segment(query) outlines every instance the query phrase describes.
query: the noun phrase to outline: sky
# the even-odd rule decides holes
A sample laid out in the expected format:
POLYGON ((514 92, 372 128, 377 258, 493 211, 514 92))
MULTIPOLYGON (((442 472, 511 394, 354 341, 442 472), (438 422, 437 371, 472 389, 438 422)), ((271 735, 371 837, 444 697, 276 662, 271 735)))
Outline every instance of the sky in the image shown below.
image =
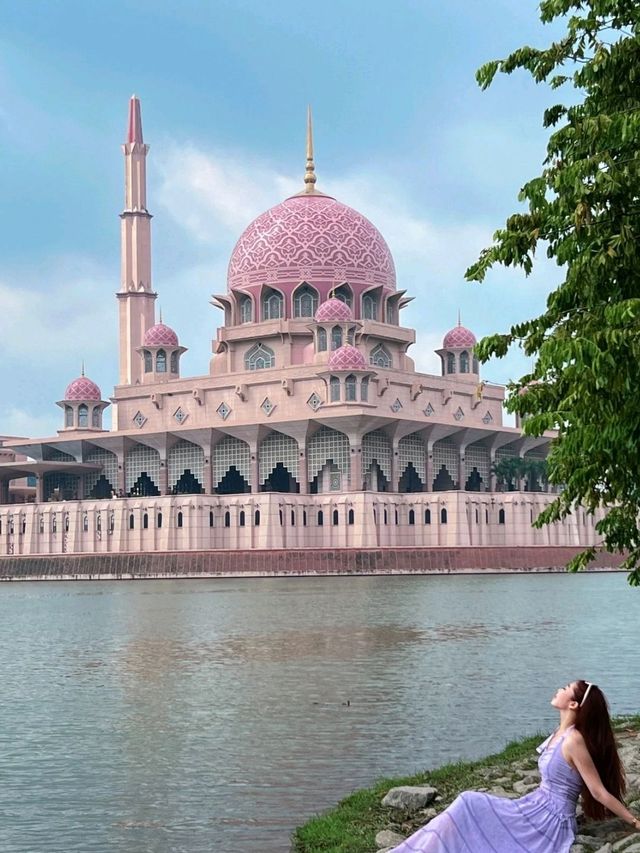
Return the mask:
MULTIPOLYGON (((164 318, 188 349, 181 363, 182 376, 206 374, 221 312, 209 304, 211 295, 226 291, 226 267, 235 242, 253 217, 304 186, 306 107, 313 105, 317 187, 367 215, 387 240, 395 259, 399 287, 416 298, 402 313, 401 324, 417 329, 417 341, 410 351, 420 371, 441 372, 434 351, 458 318, 480 338, 542 312, 548 292, 561 280, 561 271, 541 257, 532 275, 495 268, 482 285, 465 282, 464 273, 508 215, 519 209, 517 193, 525 181, 540 173, 548 132, 542 128, 542 110, 560 98, 522 73, 501 77, 484 93, 474 80, 477 67, 524 44, 545 47, 561 30, 540 24, 535 0, 325 0, 313 7, 288 0, 110 0, 107 4, 96 0, 0 0, 0 352, 3 367, 0 388, 0 435, 51 436, 62 426, 62 412, 55 404, 82 367, 108 400, 118 376, 116 298, 119 281, 119 214, 123 206, 123 143, 130 95, 141 98, 144 136, 148 145, 148 206, 153 215, 153 283, 164 318)), ((482 378, 502 384, 527 372, 531 363, 517 350, 482 367, 482 378)))

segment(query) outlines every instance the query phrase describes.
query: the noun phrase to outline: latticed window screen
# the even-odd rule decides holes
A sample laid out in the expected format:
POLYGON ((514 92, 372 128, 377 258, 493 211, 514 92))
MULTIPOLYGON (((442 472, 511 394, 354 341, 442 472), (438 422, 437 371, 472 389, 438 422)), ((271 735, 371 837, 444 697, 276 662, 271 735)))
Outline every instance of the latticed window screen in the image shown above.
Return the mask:
POLYGON ((490 453, 487 447, 481 446, 468 446, 465 452, 465 484, 475 467, 482 480, 485 487, 489 488, 490 466, 490 453))
POLYGON ((453 442, 444 439, 434 443, 433 448, 433 469, 434 479, 437 477, 443 465, 445 466, 448 473, 454 483, 457 483, 458 479, 459 450, 453 442))
POLYGON ((370 363, 376 367, 385 368, 391 368, 392 364, 391 355, 384 345, 380 344, 371 351, 370 358, 370 363))
POLYGON ((292 437, 279 433, 271 433, 261 443, 259 447, 259 479, 261 484, 266 482, 278 463, 282 463, 289 473, 293 477, 299 482, 299 450, 297 442, 292 437))
POLYGON ((252 321, 252 300, 250 296, 243 296, 240 301, 240 321, 242 324, 247 323, 252 321))
POLYGON ((399 440, 398 448, 399 468, 398 474, 401 478, 410 463, 411 463, 419 477, 424 481, 424 476, 426 461, 426 456, 424 444, 419 435, 413 434, 399 440))
POLYGON ((48 461, 58 461, 65 462, 69 461, 73 462, 76 461, 75 457, 56 448, 45 446, 43 449, 43 460, 48 461))
POLYGON ((504 448, 500 448, 496 450, 495 458, 497 463, 498 462, 503 459, 516 457, 518 455, 516 451, 510 448, 506 447, 504 448))
POLYGON ((316 290, 305 284, 297 289, 294 295, 294 317, 313 317, 316 311, 318 304, 318 295, 316 290))
POLYGON ((85 462, 104 465, 102 471, 91 471, 84 475, 84 494, 89 495, 96 484, 99 478, 103 475, 111 487, 112 491, 117 491, 118 474, 117 476, 118 465, 117 458, 115 454, 103 448, 96 448, 88 453, 85 458, 85 462))
POLYGON ((378 301, 377 296, 370 294, 365 294, 362 299, 363 318, 365 319, 378 320, 378 301))
POLYGON ((125 479, 126 491, 130 492, 138 479, 142 473, 146 473, 158 489, 160 488, 160 455, 156 449, 142 445, 137 445, 129 450, 126 455, 125 466, 125 479))
POLYGON ((385 433, 378 430, 363 435, 362 448, 362 457, 363 475, 369 472, 374 462, 376 462, 387 480, 391 481, 391 466, 392 448, 390 439, 385 433))
POLYGON ((275 366, 275 355, 272 349, 261 343, 259 343, 250 348, 245 355, 245 369, 250 370, 254 370, 267 369, 275 366))
POLYGON ((201 486, 204 486, 204 453, 201 447, 185 440, 181 440, 169 449, 167 458, 168 474, 168 487, 172 489, 187 469, 197 479, 201 486))
POLYGON ((213 452, 213 484, 216 489, 232 466, 234 467, 247 483, 251 483, 250 460, 250 450, 248 445, 240 439, 231 436, 227 436, 215 445, 213 452))
POLYGON ((327 427, 321 427, 309 440, 307 446, 307 460, 309 481, 313 480, 327 462, 331 460, 337 467, 342 474, 348 477, 350 473, 350 455, 349 442, 346 435, 327 427))

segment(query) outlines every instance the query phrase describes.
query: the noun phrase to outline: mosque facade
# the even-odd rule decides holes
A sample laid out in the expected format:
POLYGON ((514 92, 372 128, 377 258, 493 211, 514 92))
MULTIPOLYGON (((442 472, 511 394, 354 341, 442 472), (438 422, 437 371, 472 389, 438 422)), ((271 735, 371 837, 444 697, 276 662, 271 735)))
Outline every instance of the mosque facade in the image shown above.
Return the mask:
POLYGON ((151 271, 151 219, 146 198, 146 158, 139 99, 131 98, 125 152, 125 203, 121 218, 121 281, 117 296, 119 316, 119 381, 108 401, 87 375, 71 381, 60 401, 61 428, 53 438, 3 441, 0 462, 0 552, 6 556, 300 548, 580 546, 595 543, 594 518, 579 512, 563 522, 536 531, 530 523, 553 498, 545 481, 516 481, 514 491, 501 490, 493 467, 504 458, 545 459, 553 434, 533 438, 502 422, 504 387, 482 382, 473 332, 459 324, 443 335, 440 375, 417 372, 410 351, 415 341, 415 330, 402 325, 402 311, 412 298, 397 285, 393 257, 381 233, 363 215, 316 188, 310 116, 303 190, 256 217, 240 237, 229 260, 227 290, 211 298, 225 318, 216 335, 207 372, 197 377, 182 377, 181 358, 186 349, 176 331, 157 317, 151 271), (111 407, 112 429, 103 429, 103 414, 111 407))

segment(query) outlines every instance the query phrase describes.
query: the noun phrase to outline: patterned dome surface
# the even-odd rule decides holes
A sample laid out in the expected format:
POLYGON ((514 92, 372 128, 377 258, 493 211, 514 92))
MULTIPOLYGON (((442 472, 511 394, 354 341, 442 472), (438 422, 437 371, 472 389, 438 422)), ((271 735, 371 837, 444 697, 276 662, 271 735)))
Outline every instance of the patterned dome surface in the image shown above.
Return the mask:
POLYGON ((353 313, 349 306, 341 300, 336 298, 331 298, 320 305, 315 315, 316 322, 331 321, 348 321, 353 319, 353 313))
POLYGON ((364 357, 357 348, 348 344, 340 347, 333 352, 330 357, 328 362, 329 368, 337 370, 362 369, 366 369, 367 365, 364 357))
POLYGON ((149 346, 178 346, 178 337, 174 330, 162 323, 157 323, 151 327, 145 332, 143 344, 149 346))
POLYGON ((396 283, 394 262, 390 251, 383 237, 373 224, 361 214, 331 197, 319 193, 291 197, 260 215, 249 225, 239 239, 231 255, 228 271, 228 288, 281 281, 298 283, 303 280, 379 284, 395 290, 396 283))
POLYGON ((67 387, 65 391, 64 400, 71 401, 101 401, 101 392, 99 387, 92 381, 85 376, 81 376, 71 382, 67 387))
POLYGON ((460 325, 458 325, 446 334, 443 341, 443 348, 473 347, 477 342, 475 335, 468 329, 460 325))

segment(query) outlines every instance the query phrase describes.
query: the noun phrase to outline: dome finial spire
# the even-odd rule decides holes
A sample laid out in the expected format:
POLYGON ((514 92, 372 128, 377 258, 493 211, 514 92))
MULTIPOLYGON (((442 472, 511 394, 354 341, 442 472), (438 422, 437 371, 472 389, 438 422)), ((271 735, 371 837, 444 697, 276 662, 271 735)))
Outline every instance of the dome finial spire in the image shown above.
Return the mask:
POLYGON ((458 326, 461 326, 461 315, 460 308, 458 308, 458 326))
POLYGON ((306 169, 304 177, 305 189, 305 193, 313 193, 315 189, 316 178, 314 161, 313 156, 313 135, 311 107, 309 104, 307 114, 307 126, 306 149, 306 169))
POLYGON ((82 359, 81 364, 81 376, 84 377, 85 375, 85 366, 84 359, 82 359))

